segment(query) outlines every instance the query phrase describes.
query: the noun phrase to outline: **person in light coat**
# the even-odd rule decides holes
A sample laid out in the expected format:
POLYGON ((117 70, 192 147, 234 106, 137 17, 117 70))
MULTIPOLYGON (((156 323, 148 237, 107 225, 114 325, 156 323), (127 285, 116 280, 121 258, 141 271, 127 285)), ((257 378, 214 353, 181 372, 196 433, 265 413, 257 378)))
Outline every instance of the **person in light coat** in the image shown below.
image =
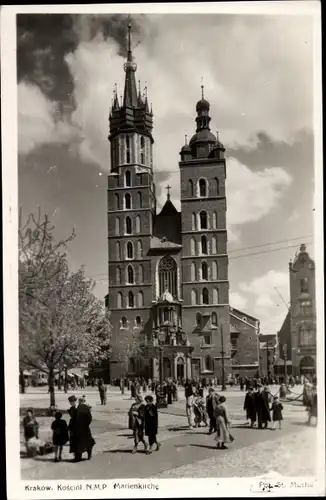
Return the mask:
POLYGON ((220 449, 227 449, 226 443, 231 441, 229 432, 228 428, 231 424, 228 414, 227 408, 225 403, 226 399, 223 395, 218 398, 220 399, 214 398, 213 402, 216 421, 217 427, 217 436, 216 434, 217 448, 220 449))

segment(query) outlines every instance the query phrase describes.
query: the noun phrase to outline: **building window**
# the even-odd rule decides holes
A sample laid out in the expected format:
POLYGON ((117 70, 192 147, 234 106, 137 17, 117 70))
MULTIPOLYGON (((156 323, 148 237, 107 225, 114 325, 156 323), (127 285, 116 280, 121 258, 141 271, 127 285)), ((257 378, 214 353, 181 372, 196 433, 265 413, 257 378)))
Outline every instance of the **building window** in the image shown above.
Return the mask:
POLYGON ((142 248, 142 242, 139 240, 138 239, 137 246, 137 250, 138 258, 142 258, 143 251, 142 248))
POLYGON ((118 292, 117 295, 117 308, 121 309, 123 306, 123 296, 121 292, 118 292))
POLYGON ((204 340, 204 344, 207 345, 211 345, 211 336, 209 335, 204 335, 203 340, 204 340))
POLYGON ((216 195, 218 196, 220 193, 220 184, 218 178, 215 178, 215 183, 216 195))
POLYGON ((162 295, 167 289, 171 293, 173 297, 177 297, 177 265, 175 260, 170 256, 166 256, 161 259, 159 265, 158 271, 159 279, 159 294, 162 295))
POLYGON ((134 284, 134 271, 132 266, 130 264, 127 268, 127 282, 130 284, 134 284))
POLYGON ((207 212, 203 211, 201 211, 200 214, 200 229, 208 229, 208 223, 207 212))
POLYGON ((188 182, 189 189, 188 187, 189 196, 192 197, 194 196, 194 189, 193 182, 194 181, 190 180, 188 182))
POLYGON ((216 236, 213 236, 212 239, 212 254, 215 255, 217 254, 217 240, 216 236))
POLYGON ((127 258, 129 259, 133 259, 133 244, 130 242, 128 242, 127 245, 127 258))
POLYGON ((144 300, 143 293, 144 292, 140 291, 138 293, 138 307, 143 307, 144 303, 144 300))
POLYGON ((142 196, 141 192, 138 192, 137 194, 138 208, 142 208, 142 196))
POLYGON ((213 212, 212 217, 212 225, 213 229, 217 229, 217 213, 215 212, 213 212))
POLYGON ((141 264, 139 267, 139 283, 143 283, 144 281, 144 272, 143 267, 141 264))
POLYGON ((125 185, 126 187, 130 187, 131 185, 131 172, 128 170, 126 170, 125 173, 125 185))
POLYGON ((202 303, 205 304, 209 304, 209 292, 207 288, 203 288, 202 293, 202 303))
POLYGON ((120 208, 120 201, 119 194, 115 194, 115 206, 116 210, 119 210, 120 208))
POLYGON ((208 280, 208 266, 206 262, 203 262, 201 265, 201 279, 204 280, 208 280))
POLYGON ((143 136, 141 136, 140 141, 141 152, 140 153, 140 162, 142 165, 145 164, 145 140, 143 136))
POLYGON ((300 314, 303 315, 308 316, 312 315, 312 305, 311 301, 301 301, 300 304, 300 314))
POLYGON ((308 293, 308 279, 306 278, 302 278, 304 279, 300 279, 300 292, 303 293, 308 293))
POLYGON ((117 265, 116 272, 116 284, 119 285, 121 284, 121 268, 118 266, 117 265))
POLYGON ((196 214, 194 213, 192 213, 192 230, 195 231, 196 229, 196 214))
POLYGON ((139 326, 137 327, 141 326, 141 317, 140 316, 136 316, 136 326, 139 326))
POLYGON ((134 306, 134 296, 133 292, 129 291, 128 296, 128 306, 129 308, 133 308, 134 306))
POLYGON ((202 235, 204 236, 201 236, 201 253, 206 255, 208 254, 207 249, 207 240, 206 236, 202 235))
POLYGON ((120 235, 120 221, 119 217, 116 217, 115 223, 116 221, 115 227, 115 231, 116 235, 120 235))
POLYGON ((192 261, 191 268, 191 281, 196 281, 196 264, 193 262, 192 261))
POLYGON ((314 330, 310 327, 306 326, 308 325, 301 324, 299 328, 299 332, 300 344, 302 346, 306 346, 315 345, 315 334, 314 330))
POLYGON ((196 324, 197 328, 201 328, 202 324, 202 317, 200 313, 197 313, 196 316, 196 324))
POLYGON ((207 197, 207 183, 205 179, 200 179, 199 182, 199 196, 202 197, 207 197))
POLYGON ((125 209, 131 209, 131 195, 128 193, 126 193, 125 196, 125 209))
POLYGON ((192 290, 191 293, 191 304, 193 305, 197 305, 197 294, 196 290, 192 290))
POLYGON ((218 291, 215 287, 213 290, 213 304, 218 304, 219 302, 219 296, 218 291))
POLYGON ((126 217, 125 224, 125 228, 126 234, 132 234, 132 222, 130 217, 126 217))
POLYGON ((204 359, 204 371, 213 371, 213 360, 211 356, 207 355, 204 359))
POLYGON ((212 278, 213 280, 217 280, 218 278, 218 268, 217 263, 218 262, 214 261, 212 263, 212 278))
POLYGON ((122 317, 121 322, 121 326, 124 328, 128 327, 127 326, 127 319, 126 317, 122 317))
POLYGON ((211 316, 211 322, 212 326, 217 326, 218 322, 217 324, 217 315, 214 311, 211 316))
POLYGON ((130 137, 128 136, 126 136, 126 163, 130 163, 131 156, 130 151, 130 137))
POLYGON ((118 242, 116 242, 116 260, 121 260, 121 258, 120 243, 118 242))
POLYGON ((140 233, 141 231, 141 219, 139 215, 136 218, 136 233, 140 233))
POLYGON ((192 238, 190 242, 191 252, 190 252, 192 256, 196 255, 196 242, 195 238, 192 238))

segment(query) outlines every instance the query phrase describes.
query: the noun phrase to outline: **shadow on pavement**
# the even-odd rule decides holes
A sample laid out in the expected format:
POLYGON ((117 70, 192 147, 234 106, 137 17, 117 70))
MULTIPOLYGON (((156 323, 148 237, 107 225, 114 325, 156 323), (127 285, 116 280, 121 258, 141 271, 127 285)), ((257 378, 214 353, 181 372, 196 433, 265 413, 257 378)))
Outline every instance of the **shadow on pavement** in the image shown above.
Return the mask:
POLYGON ((291 425, 301 426, 312 427, 312 425, 310 425, 305 421, 303 422, 291 422, 291 425))
MULTIPOLYGON (((51 457, 45 457, 41 456, 43 457, 37 457, 34 459, 37 463, 38 461, 43 462, 49 462, 58 463, 62 462, 63 463, 76 463, 72 458, 70 459, 63 459, 59 462, 58 462, 54 462, 54 460, 53 456, 51 457)), ((82 461, 85 461, 87 459, 82 459, 82 461)))
POLYGON ((190 444, 190 446, 195 447, 205 448, 208 449, 212 449, 216 450, 217 449, 215 444, 215 446, 204 445, 202 444, 190 444))
MULTIPOLYGON (((105 450, 104 453, 119 453, 132 454, 132 449, 115 449, 111 450, 105 450)), ((140 454, 144 454, 146 453, 145 450, 139 450, 138 449, 137 454, 142 453, 140 454)))
POLYGON ((119 434, 116 436, 122 437, 126 437, 130 439, 133 439, 133 435, 129 434, 119 434))
POLYGON ((177 426, 175 427, 168 427, 167 430, 170 431, 176 431, 189 430, 189 426, 177 426))

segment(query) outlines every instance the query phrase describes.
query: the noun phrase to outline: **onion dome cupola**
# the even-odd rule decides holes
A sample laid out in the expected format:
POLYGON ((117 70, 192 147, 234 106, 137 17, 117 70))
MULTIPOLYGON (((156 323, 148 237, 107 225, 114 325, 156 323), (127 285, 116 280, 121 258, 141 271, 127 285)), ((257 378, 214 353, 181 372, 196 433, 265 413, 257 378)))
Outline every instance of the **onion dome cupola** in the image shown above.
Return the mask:
POLYGON ((211 119, 209 115, 210 104, 204 97, 204 87, 202 84, 202 98, 197 102, 196 106, 196 110, 197 114, 196 121, 197 126, 196 129, 196 133, 191 139, 189 145, 191 149, 193 159, 194 158, 208 158, 210 152, 213 148, 216 143, 216 139, 215 135, 211 132, 209 126, 211 119))
POLYGON ((216 134, 216 142, 214 146, 209 155, 209 158, 215 158, 220 159, 225 157, 225 148, 223 144, 219 141, 219 135, 217 131, 216 134))
POLYGON ((185 143, 180 152, 181 160, 182 161, 186 161, 192 159, 192 155, 191 148, 188 143, 187 140, 187 135, 185 135, 185 143))

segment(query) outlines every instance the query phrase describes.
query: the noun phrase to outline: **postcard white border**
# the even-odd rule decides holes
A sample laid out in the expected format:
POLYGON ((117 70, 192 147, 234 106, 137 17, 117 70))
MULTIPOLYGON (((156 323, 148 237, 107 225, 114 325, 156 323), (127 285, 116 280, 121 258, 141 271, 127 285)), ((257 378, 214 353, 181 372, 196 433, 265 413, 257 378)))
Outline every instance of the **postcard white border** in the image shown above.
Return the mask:
POLYGON ((1 10, 1 61, 2 147, 3 212, 4 284, 4 343, 6 406, 7 474, 7 495, 10 500, 49 498, 77 498, 162 497, 199 497, 203 495, 210 497, 221 496, 264 496, 261 487, 261 479, 250 478, 224 479, 166 479, 95 481, 23 481, 20 477, 19 436, 18 427, 19 413, 18 358, 18 249, 17 243, 18 215, 17 116, 16 49, 16 27, 15 16, 19 13, 108 13, 185 14, 192 13, 304 15, 311 15, 314 19, 315 28, 314 35, 315 46, 314 83, 315 181, 315 244, 318 346, 317 359, 317 374, 319 382, 318 423, 320 438, 318 442, 318 479, 313 479, 310 486, 299 488, 290 485, 292 481, 303 482, 303 478, 281 478, 282 486, 266 494, 274 496, 323 496, 325 492, 325 433, 324 392, 320 386, 324 381, 324 321, 323 256, 324 252, 323 227, 323 192, 322 122, 321 35, 321 10, 319 1, 291 1, 285 2, 198 3, 89 5, 3 6, 1 10), (85 486, 82 490, 58 491, 56 484, 73 486, 81 483, 85 486), (55 486, 51 491, 29 491, 24 488, 30 485, 42 487, 51 484, 55 486), (86 491, 85 483, 106 485, 102 490, 86 491), (113 488, 116 483, 130 485, 125 488, 113 488), (138 484, 146 487, 131 487, 138 484))

